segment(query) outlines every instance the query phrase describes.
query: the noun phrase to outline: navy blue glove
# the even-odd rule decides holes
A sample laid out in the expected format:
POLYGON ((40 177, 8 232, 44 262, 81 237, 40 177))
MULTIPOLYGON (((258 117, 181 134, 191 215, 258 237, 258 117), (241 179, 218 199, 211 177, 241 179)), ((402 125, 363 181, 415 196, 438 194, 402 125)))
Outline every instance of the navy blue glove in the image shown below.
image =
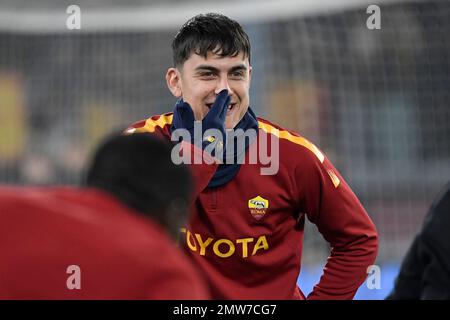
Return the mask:
MULTIPOLYGON (((208 150, 212 150, 218 151, 223 154, 219 157, 222 158, 224 153, 224 147, 226 144, 226 139, 225 122, 227 110, 230 103, 231 98, 228 94, 228 90, 224 89, 218 95, 210 110, 201 122, 202 128, 201 137, 201 141, 194 141, 194 123, 195 119, 194 114, 190 105, 182 99, 178 101, 175 107, 172 125, 172 131, 178 129, 184 128, 190 132, 192 140, 191 142, 197 145, 201 145, 203 149, 212 144, 213 144, 208 150), (210 129, 218 130, 219 135, 212 132, 206 132, 210 129), (205 131, 207 136, 203 137, 205 133, 205 131)), ((217 156, 214 151, 212 153, 212 155, 217 156)))

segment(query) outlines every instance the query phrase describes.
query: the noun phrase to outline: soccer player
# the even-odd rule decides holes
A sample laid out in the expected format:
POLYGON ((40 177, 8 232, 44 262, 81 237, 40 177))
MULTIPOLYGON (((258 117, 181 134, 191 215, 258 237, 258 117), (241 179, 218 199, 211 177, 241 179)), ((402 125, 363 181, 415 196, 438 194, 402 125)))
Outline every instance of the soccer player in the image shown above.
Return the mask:
POLYGON ((175 142, 172 160, 178 163, 177 155, 200 156, 201 162, 190 161, 190 165, 196 181, 195 200, 192 204, 189 222, 182 230, 185 250, 198 269, 206 276, 214 299, 306 299, 296 284, 301 265, 302 245, 305 217, 313 222, 332 248, 319 283, 306 298, 315 299, 352 299, 367 275, 366 270, 375 260, 378 246, 377 233, 373 223, 353 192, 325 155, 313 144, 301 136, 256 116, 250 105, 249 93, 252 70, 250 62, 250 44, 248 36, 237 22, 219 14, 200 14, 187 21, 181 28, 173 40, 173 66, 168 69, 166 79, 170 91, 178 100, 173 111, 137 122, 128 129, 128 133, 149 132, 175 142), (273 159, 273 168, 267 168, 267 163, 261 155, 256 163, 251 161, 251 155, 266 148, 273 159), (253 129, 256 135, 246 134, 241 144, 229 144, 253 129), (200 140, 195 137, 200 124, 202 136, 200 140), (242 158, 243 153, 245 161, 228 161, 242 158))
POLYGON ((387 298, 390 300, 450 300, 450 235, 449 231, 450 223, 450 183, 448 183, 444 189, 436 198, 427 215, 420 233, 416 236, 403 261, 393 290, 387 298))
POLYGON ((22 187, 0 187, 0 299, 208 299, 209 295, 204 281, 172 239, 185 219, 185 211, 190 195, 191 178, 187 169, 173 164, 170 157, 170 146, 147 134, 128 136, 115 136, 108 140, 99 148, 89 169, 87 177, 87 186, 83 188, 67 187, 40 188, 22 187))

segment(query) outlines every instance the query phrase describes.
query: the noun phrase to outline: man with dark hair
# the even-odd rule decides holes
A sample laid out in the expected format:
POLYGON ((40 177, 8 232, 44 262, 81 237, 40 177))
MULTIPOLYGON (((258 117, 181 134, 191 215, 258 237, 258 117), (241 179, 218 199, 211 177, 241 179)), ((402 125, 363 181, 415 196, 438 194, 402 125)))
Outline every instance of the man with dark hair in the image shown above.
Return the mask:
POLYGON ((199 270, 207 277, 214 299, 304 299, 305 297, 296 284, 299 275, 305 217, 312 221, 331 246, 331 251, 321 279, 307 298, 316 299, 351 299, 367 275, 366 270, 375 260, 378 245, 376 228, 351 189, 323 153, 310 142, 296 133, 282 128, 256 116, 251 108, 249 92, 252 69, 250 62, 250 41, 240 24, 222 14, 200 14, 185 22, 172 43, 174 65, 166 73, 167 84, 172 94, 178 98, 174 111, 135 123, 128 129, 127 133, 148 132, 176 143, 172 152, 172 161, 188 163, 195 177, 195 199, 192 205, 189 223, 182 230, 186 251, 199 270), (264 151, 270 156, 270 169, 264 151))
POLYGON ((0 274, 0 299, 207 299, 209 295, 200 277, 187 259, 175 246, 167 231, 176 236, 185 219, 186 206, 189 201, 191 180, 188 170, 183 166, 176 166, 171 162, 169 145, 147 134, 128 136, 115 136, 107 140, 98 150, 88 171, 86 188, 62 187, 46 188, 0 187, 0 249, 1 253, 0 274))
POLYGON ((450 226, 450 184, 449 182, 436 198, 426 217, 421 231, 415 238, 403 261, 393 290, 387 298, 390 300, 450 300, 450 234, 449 230, 450 226))

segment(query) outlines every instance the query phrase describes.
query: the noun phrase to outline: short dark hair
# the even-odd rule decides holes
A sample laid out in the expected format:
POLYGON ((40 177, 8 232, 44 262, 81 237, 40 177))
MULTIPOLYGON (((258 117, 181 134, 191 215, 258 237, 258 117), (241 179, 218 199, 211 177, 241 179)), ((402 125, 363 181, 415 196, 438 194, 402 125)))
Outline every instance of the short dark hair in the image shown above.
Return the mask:
POLYGON ((149 216, 161 224, 175 237, 179 232, 179 228, 185 221, 188 204, 191 198, 192 179, 186 165, 175 165, 171 159, 171 146, 169 142, 156 138, 148 133, 137 133, 129 135, 115 134, 105 140, 96 151, 87 172, 86 185, 104 190, 111 194, 126 205, 145 215, 149 216))
POLYGON ((236 56, 241 52, 250 60, 250 52, 251 48, 249 38, 239 23, 223 15, 215 13, 209 13, 205 14, 200 14, 195 16, 189 20, 182 26, 172 42, 173 58, 174 67, 182 66, 193 52, 206 58, 208 52, 210 51, 221 56, 236 56))

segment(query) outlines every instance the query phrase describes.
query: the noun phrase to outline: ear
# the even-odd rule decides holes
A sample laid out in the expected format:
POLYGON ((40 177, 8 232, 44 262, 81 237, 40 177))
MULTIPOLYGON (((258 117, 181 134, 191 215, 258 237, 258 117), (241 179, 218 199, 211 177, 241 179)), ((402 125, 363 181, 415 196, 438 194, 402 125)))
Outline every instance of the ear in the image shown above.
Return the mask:
POLYGON ((182 96, 181 83, 181 76, 179 71, 175 68, 171 67, 172 68, 169 68, 166 74, 166 82, 168 87, 171 92, 176 98, 180 98, 182 96))
POLYGON ((250 86, 252 75, 252 66, 249 66, 249 88, 250 86))

